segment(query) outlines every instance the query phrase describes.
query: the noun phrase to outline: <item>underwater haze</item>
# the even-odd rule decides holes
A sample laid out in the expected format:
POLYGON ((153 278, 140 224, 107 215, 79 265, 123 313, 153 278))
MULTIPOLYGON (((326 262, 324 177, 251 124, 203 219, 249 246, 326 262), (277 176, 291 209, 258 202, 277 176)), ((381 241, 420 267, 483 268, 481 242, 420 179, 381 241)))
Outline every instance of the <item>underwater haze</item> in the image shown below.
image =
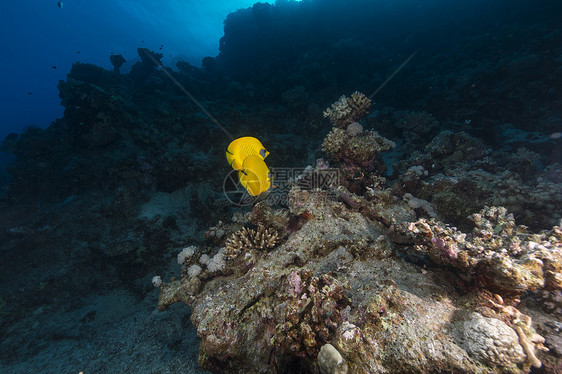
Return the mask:
POLYGON ((0 139, 12 132, 21 133, 27 126, 44 127, 63 114, 56 86, 58 81, 64 78, 74 62, 88 62, 107 68, 111 67, 109 57, 110 53, 121 54, 132 63, 137 60, 136 48, 142 46, 163 52, 165 61, 182 58, 196 65, 206 56, 215 56, 218 52, 219 40, 223 32, 222 22, 228 13, 254 4, 252 0, 172 1, 92 1, 76 0, 62 1, 60 8, 57 1, 23 1, 4 3, 0 18, 0 30, 3 36, 3 49, 4 57, 0 62, 0 72, 3 84, 0 100, 0 139))
POLYGON ((0 139, 0 373, 245 373, 322 374, 345 373, 560 373, 562 369, 562 3, 557 0, 317 0, 261 2, 197 1, 23 1, 4 4, 0 17, 3 40, 0 139))

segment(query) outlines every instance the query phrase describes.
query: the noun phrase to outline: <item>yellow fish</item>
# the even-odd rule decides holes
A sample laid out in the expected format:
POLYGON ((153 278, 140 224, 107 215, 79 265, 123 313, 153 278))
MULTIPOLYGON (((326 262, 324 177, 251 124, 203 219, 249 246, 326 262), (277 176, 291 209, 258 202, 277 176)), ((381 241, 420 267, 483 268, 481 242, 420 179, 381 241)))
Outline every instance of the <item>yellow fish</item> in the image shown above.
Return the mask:
POLYGON ((259 156, 263 162, 269 153, 258 139, 251 137, 241 137, 231 142, 228 147, 226 153, 227 162, 232 166, 234 170, 242 170, 244 161, 248 157, 254 155, 259 156))
POLYGON ((251 196, 257 196, 266 191, 271 187, 271 180, 269 170, 261 155, 250 155, 245 158, 241 169, 238 173, 240 182, 251 196))

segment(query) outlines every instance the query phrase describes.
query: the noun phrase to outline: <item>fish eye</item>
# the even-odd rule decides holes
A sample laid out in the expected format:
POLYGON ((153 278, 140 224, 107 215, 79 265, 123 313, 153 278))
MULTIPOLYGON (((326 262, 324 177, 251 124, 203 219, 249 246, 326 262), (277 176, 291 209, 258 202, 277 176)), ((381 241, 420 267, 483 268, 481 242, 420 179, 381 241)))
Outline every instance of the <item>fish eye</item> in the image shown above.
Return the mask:
POLYGON ((262 148, 263 149, 260 149, 259 153, 262 158, 265 158, 266 156, 266 152, 267 152, 266 150, 262 148))

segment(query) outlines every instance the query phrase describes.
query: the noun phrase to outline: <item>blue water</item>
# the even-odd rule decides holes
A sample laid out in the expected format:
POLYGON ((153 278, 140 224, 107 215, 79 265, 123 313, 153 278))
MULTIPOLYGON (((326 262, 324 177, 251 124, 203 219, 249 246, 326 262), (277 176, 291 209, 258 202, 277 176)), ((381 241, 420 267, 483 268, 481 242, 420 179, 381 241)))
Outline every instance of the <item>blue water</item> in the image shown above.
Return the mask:
POLYGON ((203 56, 215 56, 218 52, 218 41, 223 32, 222 22, 228 13, 254 4, 252 0, 219 0, 210 2, 192 1, 113 1, 105 0, 92 2, 83 0, 64 1, 61 9, 55 0, 37 1, 24 0, 4 3, 0 15, 0 31, 2 35, 3 57, 0 61, 0 74, 2 85, 0 92, 0 138, 4 138, 9 132, 22 132, 27 126, 47 127, 49 123, 63 114, 56 86, 59 80, 64 79, 72 64, 77 61, 91 63, 107 68, 111 67, 109 60, 110 53, 122 54, 129 62, 129 67, 137 59, 136 48, 141 46, 162 51, 165 55, 164 62, 181 58, 198 66, 203 56))

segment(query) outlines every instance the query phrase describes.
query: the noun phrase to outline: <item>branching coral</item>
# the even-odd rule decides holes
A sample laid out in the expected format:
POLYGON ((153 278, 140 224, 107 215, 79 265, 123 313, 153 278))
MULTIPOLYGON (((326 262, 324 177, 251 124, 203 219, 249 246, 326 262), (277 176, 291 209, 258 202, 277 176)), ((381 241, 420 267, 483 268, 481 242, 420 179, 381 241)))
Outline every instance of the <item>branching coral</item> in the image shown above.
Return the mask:
POLYGON ((395 143, 381 136, 374 131, 370 131, 361 136, 355 136, 349 137, 343 148, 343 157, 348 159, 360 165, 372 162, 375 157, 381 152, 386 151, 395 147, 395 143))
POLYGON ((339 128, 334 127, 328 134, 325 138, 322 145, 322 150, 327 154, 332 156, 338 154, 342 148, 346 141, 347 137, 345 131, 339 128))
POLYGON ((227 258, 232 259, 236 258, 243 250, 249 251, 252 250, 260 250, 271 249, 276 245, 279 238, 278 231, 259 225, 257 229, 250 229, 245 227, 229 236, 225 243, 225 251, 227 258))
POLYGON ((365 132, 350 136, 347 132, 335 126, 328 134, 324 140, 322 146, 322 150, 332 159, 338 161, 343 160, 356 166, 371 166, 376 156, 380 153, 395 147, 395 143, 381 136, 373 131, 365 132))
POLYGON ((329 108, 324 111, 324 116, 328 118, 334 126, 323 141, 322 149, 330 159, 338 162, 337 166, 343 173, 343 180, 347 187, 357 193, 371 185, 371 176, 375 170, 381 174, 386 168, 378 156, 382 152, 395 147, 395 143, 381 136, 375 131, 364 131, 362 126, 358 121, 367 114, 371 102, 369 98, 358 92, 354 92, 350 98, 343 96, 329 108))
POLYGON ((330 108, 326 109, 323 113, 324 117, 328 118, 333 125, 341 128, 345 128, 350 124, 365 116, 368 112, 369 108, 371 104, 371 100, 363 94, 359 92, 354 92, 349 98, 344 95, 341 96, 339 100, 332 104, 330 108))

